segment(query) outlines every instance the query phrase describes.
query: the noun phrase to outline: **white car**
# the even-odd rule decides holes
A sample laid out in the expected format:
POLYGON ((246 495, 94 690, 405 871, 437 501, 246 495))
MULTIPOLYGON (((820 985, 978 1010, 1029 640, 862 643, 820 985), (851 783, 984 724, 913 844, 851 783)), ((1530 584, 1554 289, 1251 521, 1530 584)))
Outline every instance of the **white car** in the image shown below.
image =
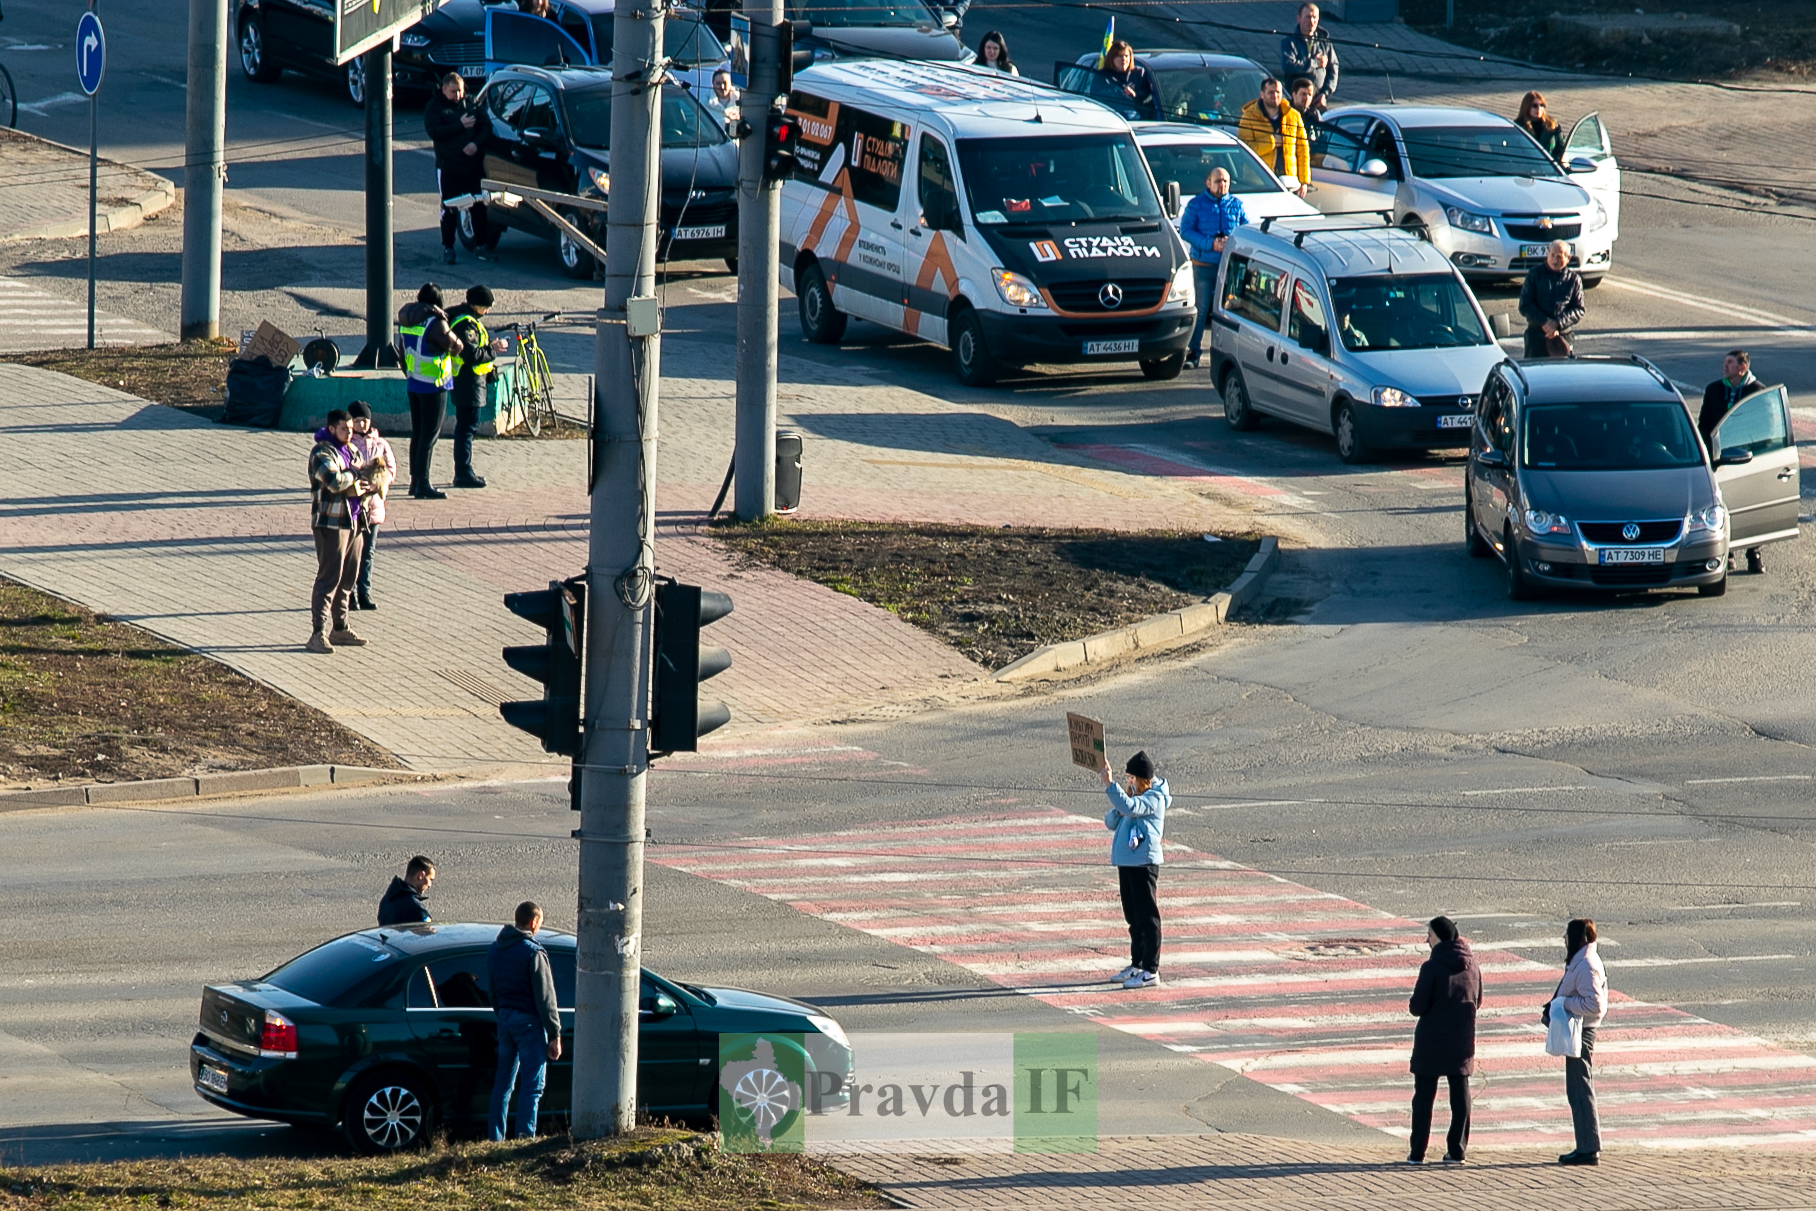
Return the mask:
POLYGON ((1565 165, 1560 165, 1518 126, 1504 117, 1475 109, 1394 105, 1332 109, 1312 131, 1312 203, 1325 214, 1390 211, 1397 223, 1427 228, 1433 244, 1469 279, 1516 277, 1543 260, 1551 240, 1565 240, 1587 286, 1596 285, 1611 267, 1613 244, 1618 233, 1620 174, 1606 130, 1597 113, 1583 117, 1569 133, 1565 165))
POLYGON ((1181 123, 1132 122, 1139 146, 1164 197, 1172 198, 1172 185, 1178 188, 1180 204, 1171 215, 1176 228, 1182 219, 1184 203, 1203 190, 1205 178, 1213 168, 1223 167, 1231 177, 1231 192, 1240 198, 1249 221, 1315 215, 1319 212, 1291 190, 1237 137, 1225 129, 1181 123))

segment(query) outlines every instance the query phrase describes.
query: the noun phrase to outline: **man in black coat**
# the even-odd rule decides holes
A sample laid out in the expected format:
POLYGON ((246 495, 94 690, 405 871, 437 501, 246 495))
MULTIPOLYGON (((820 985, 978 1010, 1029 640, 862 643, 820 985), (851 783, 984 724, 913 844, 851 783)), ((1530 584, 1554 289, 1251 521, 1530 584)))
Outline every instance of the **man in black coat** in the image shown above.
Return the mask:
POLYGON ((1750 372, 1750 353, 1743 349, 1735 349, 1726 354, 1723 365, 1723 377, 1709 384, 1705 390, 1698 420, 1698 426, 1713 455, 1720 455, 1713 447, 1713 434, 1717 425, 1741 400, 1763 388, 1763 384, 1750 372))
POLYGON ((1471 1110, 1469 1080, 1475 1068, 1475 1016, 1482 1002, 1482 977, 1467 941, 1460 937, 1455 922, 1441 915, 1429 922, 1427 939, 1432 948, 1431 956, 1422 966, 1408 1008, 1418 1019, 1411 1062, 1415 1082, 1408 1163, 1424 1163, 1439 1076, 1448 1080, 1451 1112, 1445 1163, 1463 1164, 1469 1136, 1471 1110))
POLYGON ((1570 264, 1570 249, 1564 241, 1558 240, 1551 244, 1544 264, 1534 266, 1529 270, 1520 294, 1519 311, 1526 320, 1523 355, 1528 358, 1567 356, 1571 334, 1586 313, 1581 275, 1570 264), (1552 339, 1562 342, 1562 349, 1554 352, 1549 346, 1552 339))
MULTIPOLYGON (((478 192, 483 179, 485 150, 494 130, 485 108, 466 96, 464 79, 452 71, 444 77, 440 88, 431 98, 424 112, 424 127, 434 146, 439 196, 444 201, 439 222, 446 264, 455 264, 454 244, 459 221, 459 210, 445 204, 448 199, 478 192)), ((478 259, 496 260, 494 249, 502 232, 491 231, 484 203, 475 203, 470 209, 478 259)))
POLYGON ((430 921, 431 917, 423 896, 435 880, 436 866, 427 856, 417 855, 408 862, 405 876, 393 878, 381 901, 378 911, 378 924, 382 926, 422 924, 430 921))

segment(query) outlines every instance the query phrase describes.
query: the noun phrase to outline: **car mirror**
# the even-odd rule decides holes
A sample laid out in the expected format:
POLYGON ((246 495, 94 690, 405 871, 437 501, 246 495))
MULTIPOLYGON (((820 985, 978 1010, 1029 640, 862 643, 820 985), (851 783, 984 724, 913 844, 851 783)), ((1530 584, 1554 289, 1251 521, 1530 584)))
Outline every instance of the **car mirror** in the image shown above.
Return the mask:
POLYGON ((1370 158, 1361 166, 1360 175, 1373 178, 1382 178, 1387 176, 1389 169, 1385 161, 1378 158, 1370 158))
POLYGON ((1722 450, 1715 463, 1716 467, 1747 465, 1753 460, 1752 452, 1743 447, 1730 447, 1722 450))
POLYGON ((1598 168, 1597 163, 1591 158, 1584 156, 1573 157, 1568 163, 1567 171, 1573 174, 1581 174, 1594 173, 1598 168))
POLYGON ((653 1019, 664 1019, 674 1016, 678 1011, 678 1005, 671 997, 664 993, 659 993, 653 997, 643 998, 640 1007, 640 1014, 647 1015, 653 1019))
POLYGON ((532 127, 524 129, 521 133, 523 141, 527 144, 538 147, 556 147, 559 142, 559 137, 553 129, 545 127, 532 127))
POLYGON ((1506 456, 1497 449, 1491 447, 1476 451, 1476 459, 1480 466, 1498 469, 1504 469, 1509 465, 1506 456))
POLYGON ((1508 338, 1512 336, 1512 316, 1505 312, 1496 314, 1491 317, 1491 328, 1494 336, 1498 339, 1508 338))
POLYGON ((949 10, 943 10, 940 15, 942 27, 949 30, 956 28, 958 24, 959 19, 957 15, 949 10))
POLYGON ((1294 174, 1283 174, 1279 178, 1283 187, 1289 191, 1296 192, 1301 186, 1301 182, 1294 174))
POLYGON ((1170 219, 1177 219, 1181 213, 1181 191, 1179 182, 1170 180, 1165 184, 1163 201, 1166 216, 1170 219))

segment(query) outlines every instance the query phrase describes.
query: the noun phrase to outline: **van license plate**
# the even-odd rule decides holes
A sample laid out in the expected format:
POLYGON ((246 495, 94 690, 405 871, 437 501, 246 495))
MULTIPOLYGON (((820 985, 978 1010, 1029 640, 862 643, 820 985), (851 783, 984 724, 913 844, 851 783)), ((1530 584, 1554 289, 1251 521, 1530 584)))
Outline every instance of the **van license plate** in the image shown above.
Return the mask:
POLYGON ((1472 424, 1473 414, 1440 415, 1437 420, 1437 427, 1441 429, 1456 429, 1467 428, 1472 424))
POLYGON ((200 1069, 197 1081, 199 1087, 224 1095, 229 1091, 229 1080, 227 1071, 204 1065, 200 1069))
POLYGON ((488 74, 484 65, 466 65, 459 68, 459 74, 464 78, 484 80, 488 74))
POLYGON ((1091 356, 1121 354, 1136 354, 1139 349, 1139 341, 1135 339, 1123 339, 1119 340, 1097 340, 1084 342, 1084 355, 1091 356))
POLYGON ((1600 564, 1663 564, 1665 551, 1661 548, 1644 548, 1636 549, 1615 548, 1600 550, 1600 564))
POLYGON ((722 239, 726 236, 726 225, 679 227, 674 229, 672 238, 677 241, 684 240, 699 240, 722 239))

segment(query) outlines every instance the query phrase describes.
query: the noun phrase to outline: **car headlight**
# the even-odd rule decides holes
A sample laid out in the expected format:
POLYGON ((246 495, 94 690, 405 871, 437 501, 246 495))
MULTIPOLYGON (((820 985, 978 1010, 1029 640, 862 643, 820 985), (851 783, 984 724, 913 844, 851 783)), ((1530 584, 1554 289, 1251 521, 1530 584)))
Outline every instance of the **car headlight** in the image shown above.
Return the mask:
POLYGON ((1522 516, 1527 530, 1534 535, 1569 535, 1571 531, 1570 523, 1564 516, 1538 509, 1527 509, 1522 516))
POLYGON ((851 1050, 848 1037, 839 1023, 829 1017, 818 1015, 809 1015, 805 1020, 818 1031, 847 1051, 851 1050))
POLYGON ((1703 510, 1689 514, 1686 519, 1686 526, 1689 531, 1701 531, 1720 533, 1725 531, 1726 514, 1723 505, 1715 504, 1703 510))
POLYGON ((1181 302, 1190 303, 1194 302, 1194 276, 1192 264, 1188 263, 1175 272, 1167 297, 1167 303, 1181 302))
POLYGON ((1419 400, 1414 396, 1395 387, 1375 387, 1372 392, 1372 400, 1375 405, 1386 407, 1419 407, 1419 400))
POLYGON ((1606 227, 1609 221, 1607 210, 1598 203, 1595 207, 1594 214, 1587 224, 1587 231, 1594 232, 1606 227))
POLYGON ((1047 305, 1038 288, 1030 279, 1011 271, 998 269, 993 271, 992 276, 999 294, 1008 305, 1018 308, 1031 309, 1046 309, 1047 305))
POLYGON ((1447 219, 1451 226, 1464 230, 1492 235, 1494 231, 1492 221, 1489 217, 1470 213, 1454 207, 1448 207, 1445 212, 1447 219))
POLYGON ((587 173, 592 185, 602 193, 609 194, 610 184, 609 173, 604 169, 588 166, 587 173))
POLYGON ((418 49, 429 46, 432 40, 428 35, 418 32, 406 32, 400 37, 401 46, 418 49))

